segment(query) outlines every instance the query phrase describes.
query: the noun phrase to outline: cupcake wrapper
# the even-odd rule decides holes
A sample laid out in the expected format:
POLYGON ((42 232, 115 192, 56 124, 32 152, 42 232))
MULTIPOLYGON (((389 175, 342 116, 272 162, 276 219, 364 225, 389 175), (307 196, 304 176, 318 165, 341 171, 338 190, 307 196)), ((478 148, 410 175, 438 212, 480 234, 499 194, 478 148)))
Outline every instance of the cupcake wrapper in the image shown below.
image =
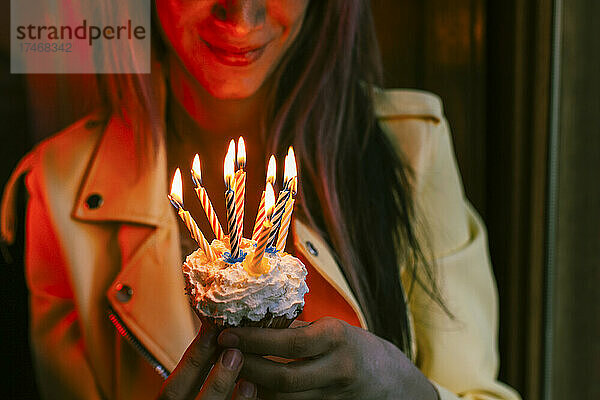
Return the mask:
POLYGON ((290 319, 284 315, 280 316, 274 316, 270 313, 267 313, 265 317, 258 321, 253 321, 246 318, 242 319, 239 325, 235 325, 229 324, 222 320, 223 319, 212 318, 199 314, 195 308, 196 312, 203 324, 207 323, 215 326, 220 330, 228 328, 241 327, 253 327, 277 329, 283 329, 288 328, 291 324, 303 310, 299 309, 296 315, 290 319))

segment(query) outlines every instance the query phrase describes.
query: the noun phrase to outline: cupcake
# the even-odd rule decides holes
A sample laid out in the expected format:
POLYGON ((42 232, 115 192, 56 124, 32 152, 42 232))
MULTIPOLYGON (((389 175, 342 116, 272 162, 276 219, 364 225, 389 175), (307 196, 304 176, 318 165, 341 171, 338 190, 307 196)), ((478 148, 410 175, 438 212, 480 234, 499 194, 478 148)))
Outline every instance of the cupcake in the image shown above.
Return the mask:
POLYGON ((306 282, 307 270, 300 260, 284 252, 266 252, 261 262, 262 274, 253 274, 249 266, 256 247, 256 241, 242 238, 240 242, 240 249, 245 256, 242 261, 231 262, 228 257, 229 245, 227 237, 224 242, 216 239, 210 245, 216 257, 210 261, 201 248, 188 255, 182 267, 186 285, 186 291, 192 307, 203 323, 211 323, 221 328, 247 326, 274 328, 287 328, 302 311, 304 306, 304 295, 309 291, 306 282))

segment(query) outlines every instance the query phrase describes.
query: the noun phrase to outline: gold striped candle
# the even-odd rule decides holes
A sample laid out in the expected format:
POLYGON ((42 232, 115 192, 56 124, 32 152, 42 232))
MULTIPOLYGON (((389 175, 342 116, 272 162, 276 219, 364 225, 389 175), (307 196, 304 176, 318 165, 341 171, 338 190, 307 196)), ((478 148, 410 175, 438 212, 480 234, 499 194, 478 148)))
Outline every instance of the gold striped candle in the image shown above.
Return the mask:
POLYGON ((195 191, 200 202, 204 210, 210 225, 215 235, 216 239, 223 240, 224 236, 225 236, 217 215, 213 207, 206 190, 202 185, 200 162, 198 154, 196 154, 192 166, 192 178, 196 187, 195 191))
POLYGON ((194 220, 188 211, 184 210, 183 205, 183 192, 180 168, 177 168, 172 183, 170 195, 168 197, 173 206, 177 209, 179 216, 185 224, 192 237, 210 260, 214 260, 215 256, 210 246, 194 220))
POLYGON ((284 180, 284 187, 280 192, 275 209, 273 219, 273 223, 274 227, 271 231, 268 244, 267 246, 276 246, 277 237, 281 229, 282 218, 288 201, 291 198, 292 190, 296 191, 297 173, 296 163, 293 149, 290 145, 288 153, 285 159, 284 180))
POLYGON ((281 190, 278 196, 277 202, 275 208, 272 219, 273 224, 273 228, 271 230, 267 244, 267 247, 274 247, 276 243, 276 239, 281 222, 282 217, 285 210, 285 206, 290 196, 290 190, 281 190))
POLYGON ((189 212, 181 208, 177 211, 180 217, 190 232, 192 237, 205 254, 210 261, 214 260, 215 256, 208 242, 192 217, 189 212))
MULTIPOLYGON (((253 240, 257 241, 259 233, 266 215, 264 206, 265 192, 263 190, 261 198, 253 231, 252 238, 253 240)), ((267 172, 267 177, 266 182, 274 185, 275 181, 276 169, 276 161, 274 155, 271 155, 268 165, 267 172)))
POLYGON ((292 214, 295 201, 293 197, 290 197, 287 202, 285 210, 280 227, 277 240, 276 251, 284 251, 289 229, 292 214))
POLYGON ((251 263, 247 264, 249 268, 248 272, 254 275, 260 275, 269 271, 261 268, 262 259, 263 259, 270 233, 272 229, 273 225, 271 221, 271 217, 273 212, 274 196, 274 192, 271 184, 269 181, 265 193, 265 199, 266 217, 262 224, 258 239, 257 244, 251 263))
POLYGON ((259 236, 263 221, 265 220, 265 211, 264 207, 265 195, 265 191, 263 191, 261 197, 254 228, 253 231, 252 239, 256 241, 258 240, 258 236, 259 236))
POLYGON ((238 235, 241 239, 243 236, 243 223, 244 219, 245 197, 246 178, 246 174, 243 170, 238 170, 235 174, 236 186, 235 190, 236 210, 236 219, 237 223, 238 235))
POLYGON ((204 187, 197 187, 195 190, 198 197, 205 211, 207 218, 212 229, 215 235, 216 239, 223 240, 225 236, 224 232, 220 223, 217 215, 208 196, 207 192, 204 187))

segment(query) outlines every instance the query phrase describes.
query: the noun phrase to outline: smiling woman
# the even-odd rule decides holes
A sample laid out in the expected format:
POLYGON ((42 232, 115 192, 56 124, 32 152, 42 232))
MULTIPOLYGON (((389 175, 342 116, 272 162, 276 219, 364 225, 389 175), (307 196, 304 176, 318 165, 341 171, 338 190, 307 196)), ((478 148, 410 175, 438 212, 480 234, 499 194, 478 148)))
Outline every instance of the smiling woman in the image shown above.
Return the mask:
MULTIPOLYGON (((202 0, 156 0, 155 11, 154 61, 152 75, 99 75, 103 109, 48 140, 22 161, 12 180, 26 172, 30 196, 27 221, 27 276, 31 293, 32 342, 41 389, 48 397, 105 398, 190 398, 213 399, 267 397, 286 398, 381 398, 456 399, 459 395, 474 399, 515 399, 519 396, 496 380, 496 296, 481 219, 465 199, 452 150, 451 137, 438 96, 419 91, 378 89, 380 67, 369 3, 358 0, 202 0), (222 153, 230 138, 243 132, 247 145, 247 193, 263 190, 266 161, 271 153, 281 159, 292 144, 298 161, 297 214, 285 249, 306 263, 311 287, 298 327, 279 330, 239 328, 219 332, 205 323, 198 332, 186 298, 181 270, 182 254, 189 254, 188 235, 166 201, 168 178, 177 166, 189 165, 196 151, 202 160, 203 186, 210 193, 221 192, 222 153), (294 360, 284 365, 262 356, 284 357, 294 360)), ((13 192, 10 184, 3 206, 2 236, 9 241, 14 233, 9 211, 13 192)), ((186 201, 186 209, 195 215, 204 215, 199 205, 186 201)), ((256 211, 258 196, 248 196, 247 209, 256 211)), ((251 230, 253 213, 245 213, 243 226, 251 230)), ((207 219, 197 224, 204 233, 212 232, 207 219)), ((216 214, 226 215, 222 202, 214 202, 216 214)), ((192 184, 181 197, 193 198, 192 184)), ((113 54, 100 61, 120 62, 113 54)))
POLYGON ((196 2, 157 0, 156 9, 161 26, 175 57, 184 65, 189 73, 210 95, 220 99, 246 98, 255 94, 279 64, 288 49, 300 32, 308 4, 308 0, 267 1, 267 7, 264 1, 234 1, 226 6, 221 2, 202 1, 196 2))

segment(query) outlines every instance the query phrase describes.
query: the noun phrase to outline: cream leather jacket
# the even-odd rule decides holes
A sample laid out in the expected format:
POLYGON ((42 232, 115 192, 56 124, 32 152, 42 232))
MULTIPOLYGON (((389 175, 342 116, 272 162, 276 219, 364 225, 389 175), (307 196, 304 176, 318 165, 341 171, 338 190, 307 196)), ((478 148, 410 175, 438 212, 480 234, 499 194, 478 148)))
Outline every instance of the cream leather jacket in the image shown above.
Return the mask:
MULTIPOLYGON (((165 375, 173 369, 195 334, 195 323, 183 290, 177 220, 167 200, 166 156, 163 151, 140 169, 130 126, 115 116, 103 123, 91 115, 40 144, 21 161, 8 184, 2 202, 1 236, 10 243, 14 235, 14 183, 24 173, 30 196, 27 209, 26 234, 26 276, 31 298, 31 339, 39 387, 46 398, 77 399, 153 399, 165 375)), ((414 190, 423 234, 433 255, 444 302, 455 316, 453 321, 417 288, 410 299, 418 366, 438 388, 442 399, 519 399, 516 393, 496 380, 498 365, 497 342, 497 295, 488 257, 486 233, 480 218, 465 199, 451 143, 451 138, 439 98, 424 92, 400 90, 378 92, 376 107, 382 128, 415 171, 414 190)), ((365 319, 327 244, 304 224, 295 221, 294 238, 297 248, 352 306, 365 326, 365 319)))

